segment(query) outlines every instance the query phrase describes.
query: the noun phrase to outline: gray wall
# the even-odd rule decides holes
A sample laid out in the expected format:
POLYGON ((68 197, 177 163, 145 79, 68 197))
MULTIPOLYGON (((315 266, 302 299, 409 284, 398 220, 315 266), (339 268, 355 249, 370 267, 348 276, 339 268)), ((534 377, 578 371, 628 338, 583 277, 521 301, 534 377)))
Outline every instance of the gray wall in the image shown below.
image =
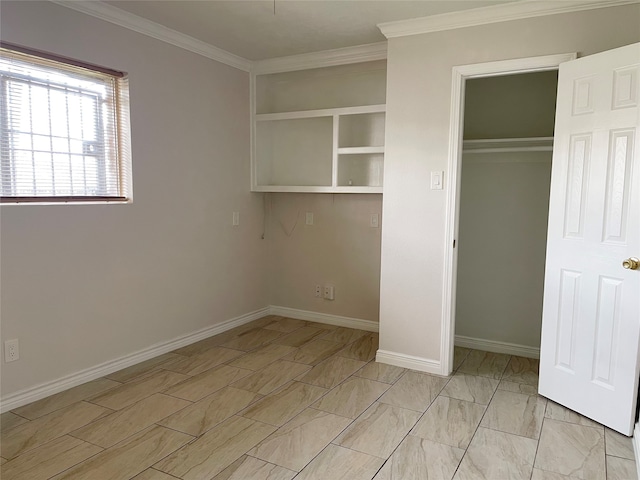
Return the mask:
POLYGON ((540 338, 551 164, 551 152, 523 152, 519 153, 463 153, 458 244, 458 263, 455 335, 540 348, 540 338))
POLYGON ((380 346, 382 350, 439 363, 442 338, 441 325, 446 307, 443 303, 446 214, 448 179, 444 180, 444 190, 428 189, 431 171, 447 171, 448 161, 452 71, 453 66, 572 52, 587 55, 640 41, 640 5, 635 4, 573 13, 548 16, 390 39, 388 51, 387 102, 386 127, 381 275, 380 346))
POLYGON ((553 136, 555 113, 558 71, 545 71, 523 74, 477 78, 466 81, 465 90, 464 139, 472 139, 543 137, 553 136))
POLYGON ((21 360, 2 366, 2 396, 56 379, 267 306, 269 302, 266 241, 261 240, 264 216, 261 196, 249 193, 249 74, 52 3, 28 2, 1 2, 1 39, 128 72, 130 79, 134 202, 130 205, 3 206, 1 210, 1 233, 2 339, 19 338, 21 360), (240 211, 241 226, 231 227, 233 210, 240 211))
POLYGON ((370 215, 378 212, 381 225, 382 194, 286 194, 270 194, 270 205, 268 238, 269 244, 271 300, 274 305, 374 321, 378 321, 379 301, 380 253, 381 228, 370 227, 370 215), (335 285, 335 301, 328 301, 314 296, 314 285, 326 283, 335 285), (314 226, 305 225, 305 212, 314 212, 314 226))

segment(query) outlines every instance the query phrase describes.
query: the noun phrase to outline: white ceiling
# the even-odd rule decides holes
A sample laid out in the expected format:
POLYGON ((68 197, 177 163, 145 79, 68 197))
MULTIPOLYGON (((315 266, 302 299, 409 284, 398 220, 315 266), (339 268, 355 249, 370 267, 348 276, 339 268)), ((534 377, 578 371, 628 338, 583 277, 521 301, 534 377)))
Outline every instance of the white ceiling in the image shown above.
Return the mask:
POLYGON ((195 38, 249 60, 257 60, 373 43, 386 40, 375 25, 380 23, 434 15, 511 2, 513 0, 275 0, 275 15, 274 0, 111 0, 106 3, 195 38))

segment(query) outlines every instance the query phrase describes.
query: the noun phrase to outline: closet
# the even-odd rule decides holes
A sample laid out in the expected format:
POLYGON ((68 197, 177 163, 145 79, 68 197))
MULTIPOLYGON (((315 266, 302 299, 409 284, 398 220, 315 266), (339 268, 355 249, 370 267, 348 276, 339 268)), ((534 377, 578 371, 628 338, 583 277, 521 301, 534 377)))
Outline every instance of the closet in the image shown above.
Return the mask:
POLYGON ((557 81, 557 70, 524 74, 472 79, 467 81, 465 95, 464 136, 460 190, 456 311, 455 329, 457 345, 486 350, 535 357, 539 355, 549 194, 557 81))

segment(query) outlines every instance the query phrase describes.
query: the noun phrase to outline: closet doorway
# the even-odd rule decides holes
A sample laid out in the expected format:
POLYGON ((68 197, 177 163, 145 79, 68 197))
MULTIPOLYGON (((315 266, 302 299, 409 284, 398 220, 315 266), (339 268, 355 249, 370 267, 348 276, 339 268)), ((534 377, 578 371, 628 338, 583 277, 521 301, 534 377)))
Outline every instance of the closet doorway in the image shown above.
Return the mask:
MULTIPOLYGON (((446 205, 446 229, 444 249, 443 302, 443 311, 441 327, 441 374, 449 375, 453 369, 455 330, 458 263, 458 243, 461 188, 460 183, 463 160, 463 143, 466 84, 477 79, 488 79, 495 77, 525 75, 548 72, 557 73, 560 64, 576 59, 576 53, 561 54, 458 66, 452 68, 451 110, 450 127, 450 141, 448 169, 445 173, 445 184, 448 185, 446 205)), ((459 334, 459 345, 464 337, 488 339, 485 332, 481 337, 470 337, 476 333, 465 335, 459 334)), ((493 104, 487 110, 505 112, 503 106, 493 104)), ((478 142, 488 147, 489 142, 478 142)), ((517 265, 506 266, 515 269, 517 265)), ((503 340, 502 343, 512 343, 503 340)), ((485 345, 485 349, 492 347, 485 345)))
POLYGON ((455 318, 455 344, 463 347, 535 358, 539 358, 551 168, 558 71, 553 70, 468 79, 465 86, 463 141, 459 187, 459 204, 457 244, 458 252, 455 318))

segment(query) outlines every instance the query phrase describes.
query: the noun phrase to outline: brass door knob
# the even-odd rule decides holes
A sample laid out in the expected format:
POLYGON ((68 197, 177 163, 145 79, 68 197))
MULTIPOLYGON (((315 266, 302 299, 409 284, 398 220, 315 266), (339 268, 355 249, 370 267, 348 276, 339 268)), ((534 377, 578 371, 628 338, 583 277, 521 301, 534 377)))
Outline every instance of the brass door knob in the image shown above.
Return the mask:
POLYGON ((634 257, 630 257, 622 262, 622 266, 626 269, 635 270, 639 268, 640 266, 640 261, 639 259, 634 257))

